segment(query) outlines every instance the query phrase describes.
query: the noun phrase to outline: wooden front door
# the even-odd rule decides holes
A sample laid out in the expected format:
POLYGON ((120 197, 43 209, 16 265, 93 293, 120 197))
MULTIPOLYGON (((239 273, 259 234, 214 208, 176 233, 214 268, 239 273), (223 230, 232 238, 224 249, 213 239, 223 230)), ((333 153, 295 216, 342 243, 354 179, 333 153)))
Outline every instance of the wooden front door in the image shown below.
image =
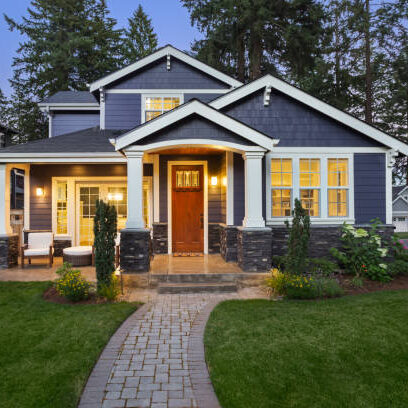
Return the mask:
POLYGON ((172 249, 173 253, 186 252, 203 252, 204 232, 204 188, 203 165, 174 165, 172 168, 172 249))

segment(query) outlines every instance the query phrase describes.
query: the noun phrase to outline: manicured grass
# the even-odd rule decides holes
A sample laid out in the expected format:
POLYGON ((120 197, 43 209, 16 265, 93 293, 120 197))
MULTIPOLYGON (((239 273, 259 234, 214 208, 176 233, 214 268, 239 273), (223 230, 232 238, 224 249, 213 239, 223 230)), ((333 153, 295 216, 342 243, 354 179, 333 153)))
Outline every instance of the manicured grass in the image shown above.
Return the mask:
POLYGON ((218 305, 213 312, 207 325, 205 334, 206 356, 215 390, 223 408, 299 407, 344 408, 408 407, 408 291, 394 292, 379 292, 365 295, 351 296, 323 301, 288 301, 276 302, 264 300, 228 301, 218 305))
POLYGON ((408 232, 401 232, 397 233, 394 233, 395 237, 396 236, 400 239, 407 239, 408 237, 408 232))
POLYGON ((50 285, 46 282, 36 283, 0 282, 0 407, 15 408, 28 407, 55 408, 76 407, 84 385, 99 355, 111 336, 122 322, 137 308, 137 304, 125 303, 93 305, 61 305, 45 302, 42 298, 43 291, 50 285))

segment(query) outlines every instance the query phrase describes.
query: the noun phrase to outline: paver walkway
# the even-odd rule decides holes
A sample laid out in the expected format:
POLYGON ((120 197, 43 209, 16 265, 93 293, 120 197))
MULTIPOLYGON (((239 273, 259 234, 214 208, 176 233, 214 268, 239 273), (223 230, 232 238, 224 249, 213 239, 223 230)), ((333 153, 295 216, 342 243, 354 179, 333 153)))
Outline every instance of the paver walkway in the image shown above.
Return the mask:
MULTIPOLYGON (((211 384, 207 375, 204 359, 204 348, 200 349, 201 340, 196 336, 189 338, 194 321, 201 311, 207 307, 201 323, 201 329, 195 330, 201 338, 204 325, 210 309, 222 299, 241 297, 237 294, 188 294, 186 295, 159 295, 133 315, 112 338, 93 371, 81 399, 80 408, 150 407, 154 408, 197 407, 201 408, 197 402, 196 393, 203 399, 207 392, 211 395, 211 384), (197 385, 193 392, 192 379, 197 385)), ((203 404, 207 406, 217 406, 215 397, 210 404, 203 404)))

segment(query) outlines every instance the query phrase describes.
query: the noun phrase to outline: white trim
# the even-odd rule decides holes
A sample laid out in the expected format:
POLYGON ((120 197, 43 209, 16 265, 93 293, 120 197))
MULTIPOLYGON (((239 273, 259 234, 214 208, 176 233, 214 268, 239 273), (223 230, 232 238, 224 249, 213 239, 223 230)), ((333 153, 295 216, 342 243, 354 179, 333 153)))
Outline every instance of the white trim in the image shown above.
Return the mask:
POLYGON ((351 223, 355 223, 354 182, 354 153, 330 153, 325 154, 315 153, 285 153, 274 151, 266 155, 265 175, 266 201, 266 225, 279 225, 283 224, 285 220, 289 220, 293 217, 272 217, 271 176, 271 158, 285 158, 292 159, 292 186, 287 188, 292 190, 291 204, 291 208, 294 209, 294 199, 299 197, 300 186, 299 183, 299 159, 306 159, 311 158, 320 159, 320 186, 315 188, 319 190, 319 217, 311 217, 311 224, 340 224, 344 222, 351 223), (348 159, 348 186, 338 187, 340 189, 345 189, 348 191, 347 198, 347 217, 328 217, 328 191, 337 187, 328 187, 327 182, 327 161, 334 158, 343 159, 348 159))
POLYGON ((406 204, 408 205, 408 200, 407 200, 403 197, 402 196, 398 196, 392 203, 393 204, 397 203, 398 200, 402 200, 406 204))
POLYGON ((0 236, 2 236, 11 233, 10 218, 10 170, 9 166, 3 163, 0 163, 0 236))
POLYGON ((404 192, 408 189, 408 185, 401 190, 393 201, 393 203, 396 202, 399 197, 403 198, 402 196, 404 192))
MULTIPOLYGON (((145 117, 146 107, 146 103, 145 99, 149 97, 154 98, 154 97, 161 98, 171 97, 172 98, 179 98, 179 106, 183 104, 184 102, 184 95, 177 90, 177 92, 170 93, 166 93, 159 91, 158 93, 158 91, 151 93, 144 92, 141 96, 141 124, 145 123, 146 122, 145 117)), ((162 110, 162 114, 168 111, 170 110, 162 110)))
POLYGON ((124 150, 125 152, 138 151, 161 152, 159 151, 174 146, 193 147, 198 145, 201 147, 209 147, 215 149, 225 150, 229 150, 234 152, 241 153, 245 151, 267 151, 259 146, 254 146, 242 145, 224 141, 209 139, 178 139, 172 140, 165 141, 144 145, 136 145, 128 147, 124 150))
POLYGON ((258 90, 269 86, 278 91, 283 93, 308 106, 369 137, 408 156, 408 145, 392 137, 370 125, 322 101, 299 89, 269 74, 256 80, 210 102, 209 105, 216 109, 220 109, 237 101, 258 90))
POLYGON ((56 109, 69 108, 73 110, 77 108, 85 109, 90 108, 99 109, 99 105, 96 101, 95 103, 38 103, 39 108, 47 108, 47 110, 52 110, 56 109))
POLYGON ((226 155, 226 177, 227 181, 226 196, 226 225, 234 225, 234 166, 234 159, 233 152, 227 150, 226 155))
POLYGON ((47 115, 48 119, 48 137, 50 138, 52 137, 52 133, 53 121, 52 122, 53 114, 50 112, 49 111, 47 115))
POLYGON ((257 145, 262 147, 268 150, 272 150, 273 146, 277 144, 278 140, 269 137, 236 120, 213 109, 198 100, 194 100, 162 115, 129 132, 118 137, 116 141, 116 150, 121 150, 137 141, 169 126, 191 115, 196 114, 223 127, 228 130, 233 132, 257 145))
POLYGON ((109 89, 105 90, 105 93, 112 94, 141 94, 148 93, 154 94, 159 93, 165 93, 170 94, 175 92, 185 94, 225 94, 231 91, 231 89, 172 89, 159 89, 161 88, 153 89, 145 89, 141 88, 139 89, 133 88, 135 89, 126 88, 128 89, 109 89))
POLYGON ((386 184, 386 224, 392 224, 393 209, 392 190, 392 170, 395 163, 395 152, 391 149, 386 156, 385 170, 386 184))
POLYGON ((19 166, 25 170, 24 187, 24 230, 29 230, 30 228, 30 174, 30 164, 23 164, 19 166))
POLYGON ((312 153, 331 154, 331 153, 335 154, 362 153, 385 153, 389 151, 389 148, 385 147, 299 147, 301 146, 293 147, 284 147, 279 145, 273 148, 274 153, 284 154, 289 153, 287 154, 299 153, 299 150, 306 154, 312 153))
POLYGON ((168 55, 170 55, 199 70, 210 76, 211 76, 233 87, 241 86, 242 83, 227 75, 211 67, 188 55, 169 45, 164 47, 146 57, 130 65, 94 82, 90 86, 90 93, 98 90, 101 86, 105 86, 146 66, 168 55))
POLYGON ((101 130, 105 129, 105 107, 106 97, 104 88, 100 88, 100 128, 101 130))
POLYGON ((114 153, 91 153, 93 152, 85 153, 0 153, 0 161, 10 163, 80 163, 84 162, 89 163, 126 163, 127 161, 123 155, 113 152, 114 153))
POLYGON ((159 171, 160 173, 159 162, 160 158, 159 154, 154 154, 153 157, 153 192, 154 190, 153 199, 154 210, 153 213, 153 222, 157 223, 160 222, 160 182, 159 171))
POLYGON ((168 219, 168 253, 172 255, 172 188, 172 165, 203 165, 204 171, 204 238, 204 254, 208 254, 208 163, 205 159, 204 161, 167 161, 167 197, 168 219))

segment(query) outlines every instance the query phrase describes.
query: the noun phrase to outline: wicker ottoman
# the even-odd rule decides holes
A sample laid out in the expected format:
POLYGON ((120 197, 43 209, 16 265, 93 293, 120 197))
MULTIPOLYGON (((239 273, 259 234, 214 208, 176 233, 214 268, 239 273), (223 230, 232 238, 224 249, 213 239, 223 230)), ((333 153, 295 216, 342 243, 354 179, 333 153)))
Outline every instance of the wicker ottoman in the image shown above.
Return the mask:
POLYGON ((77 267, 78 266, 87 266, 92 265, 93 258, 92 253, 92 246, 78 246, 76 247, 70 247, 63 249, 63 261, 69 263, 73 266, 77 267))

